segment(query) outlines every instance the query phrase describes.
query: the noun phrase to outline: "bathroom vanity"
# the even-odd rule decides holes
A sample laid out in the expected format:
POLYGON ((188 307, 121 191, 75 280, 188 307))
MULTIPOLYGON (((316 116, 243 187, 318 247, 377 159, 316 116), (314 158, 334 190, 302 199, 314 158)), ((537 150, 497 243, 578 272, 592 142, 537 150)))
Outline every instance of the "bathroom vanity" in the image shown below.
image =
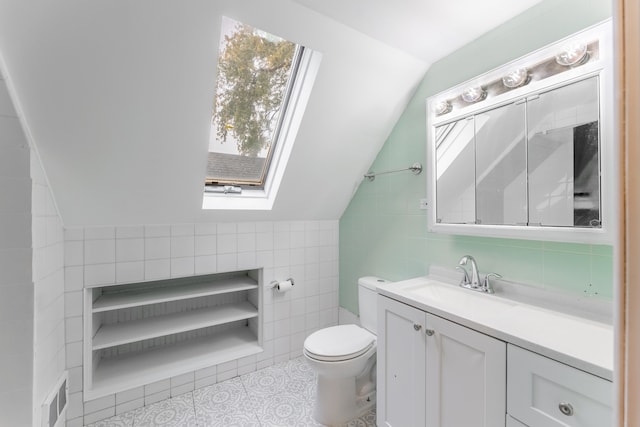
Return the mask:
POLYGON ((566 426, 599 427, 612 425, 613 327, 607 323, 523 302, 530 298, 518 290, 512 295, 501 287, 494 296, 461 288, 443 276, 429 276, 383 285, 378 289, 378 375, 377 422, 379 426, 476 427, 566 426))
MULTIPOLYGON (((615 243, 617 194, 616 147, 614 143, 611 22, 604 22, 430 97, 427 101, 427 230, 436 233, 611 245, 615 243)), ((494 295, 461 288, 455 278, 432 275, 384 285, 378 288, 378 380, 377 413, 379 426, 476 427, 541 427, 560 426, 603 427, 612 425, 613 328, 609 317, 590 314, 588 296, 571 295, 560 305, 553 293, 513 283, 498 287, 494 295)), ((473 279, 478 285, 477 267, 473 279)))

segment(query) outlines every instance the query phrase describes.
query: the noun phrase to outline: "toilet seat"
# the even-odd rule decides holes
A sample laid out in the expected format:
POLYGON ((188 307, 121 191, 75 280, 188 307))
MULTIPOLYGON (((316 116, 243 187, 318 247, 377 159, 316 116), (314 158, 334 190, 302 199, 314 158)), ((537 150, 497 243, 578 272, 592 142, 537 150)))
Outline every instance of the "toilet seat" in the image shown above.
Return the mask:
POLYGON ((317 360, 331 362, 343 361, 355 358, 369 351, 376 343, 376 336, 365 329, 356 325, 351 324, 349 325, 342 325, 326 328, 315 332, 307 337, 304 344, 305 353, 310 357, 317 360))

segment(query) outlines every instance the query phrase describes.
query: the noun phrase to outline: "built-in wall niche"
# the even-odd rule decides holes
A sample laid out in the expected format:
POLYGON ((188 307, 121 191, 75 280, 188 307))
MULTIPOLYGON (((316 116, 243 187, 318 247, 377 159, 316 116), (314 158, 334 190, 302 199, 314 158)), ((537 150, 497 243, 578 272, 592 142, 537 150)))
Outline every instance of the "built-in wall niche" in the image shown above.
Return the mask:
POLYGON ((262 352, 262 292, 262 269, 121 285, 99 286, 85 289, 84 388, 84 399, 89 400, 167 378, 262 352))
POLYGON ((431 167, 428 182, 430 204, 429 229, 435 232, 591 243, 612 243, 615 229, 616 183, 615 160, 617 156, 612 123, 613 87, 611 77, 611 25, 608 21, 544 48, 488 73, 428 99, 428 154, 431 167))

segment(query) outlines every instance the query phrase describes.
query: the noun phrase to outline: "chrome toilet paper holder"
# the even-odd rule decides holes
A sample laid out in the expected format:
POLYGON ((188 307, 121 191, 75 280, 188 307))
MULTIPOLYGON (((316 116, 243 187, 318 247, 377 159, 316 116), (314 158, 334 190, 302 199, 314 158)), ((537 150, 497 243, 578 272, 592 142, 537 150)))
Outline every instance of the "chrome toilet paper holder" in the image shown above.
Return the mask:
MULTIPOLYGON (((276 289, 278 286, 280 282, 281 281, 274 280, 272 281, 271 281, 268 287, 271 289, 276 289)), ((293 278, 289 278, 284 281, 290 281, 292 286, 296 285, 293 278)))

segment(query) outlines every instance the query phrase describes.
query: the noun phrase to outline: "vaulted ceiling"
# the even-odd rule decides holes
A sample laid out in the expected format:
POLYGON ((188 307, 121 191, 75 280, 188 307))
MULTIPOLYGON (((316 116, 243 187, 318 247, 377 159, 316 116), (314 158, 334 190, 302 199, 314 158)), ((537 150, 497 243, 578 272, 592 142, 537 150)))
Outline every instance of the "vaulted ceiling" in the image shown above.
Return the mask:
POLYGON ((386 139, 430 64, 540 0, 449 0, 445 2, 430 0, 145 0, 0 0, 0 54, 32 140, 39 152, 64 222, 68 226, 300 219, 339 219, 362 177, 386 139), (210 117, 215 83, 216 55, 222 14, 237 19, 323 53, 322 63, 274 207, 271 211, 202 211, 202 189, 206 168, 210 117))

